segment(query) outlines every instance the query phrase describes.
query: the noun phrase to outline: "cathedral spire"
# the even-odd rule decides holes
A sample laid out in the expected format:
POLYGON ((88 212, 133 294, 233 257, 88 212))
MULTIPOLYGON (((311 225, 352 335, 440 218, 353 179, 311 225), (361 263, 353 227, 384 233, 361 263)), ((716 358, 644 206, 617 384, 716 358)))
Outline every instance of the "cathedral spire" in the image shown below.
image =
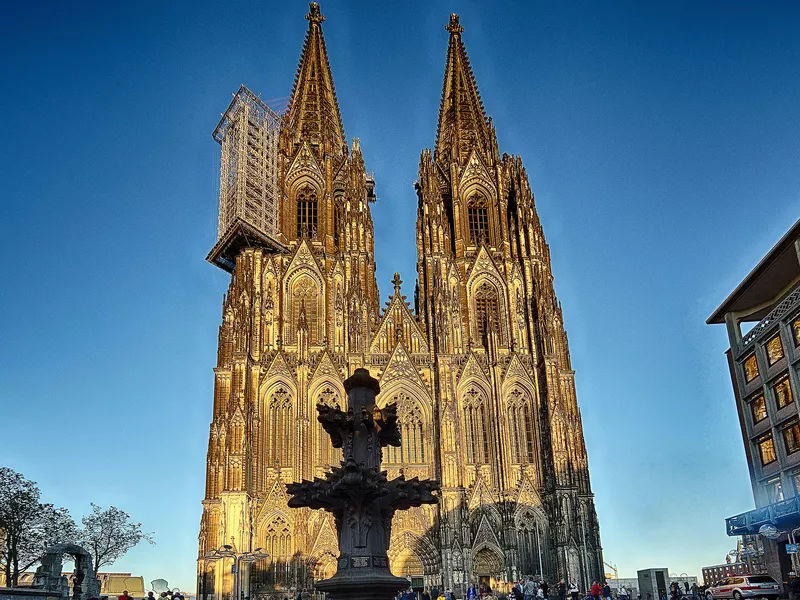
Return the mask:
POLYGON ((295 144, 307 140, 313 148, 318 148, 325 152, 338 154, 345 149, 344 133, 321 25, 325 19, 317 2, 311 2, 309 12, 305 18, 310 22, 302 51, 287 111, 287 127, 295 144))
POLYGON ((490 129, 490 122, 487 118, 461 35, 463 31, 458 14, 451 14, 449 24, 445 27, 450 33, 435 149, 435 159, 438 164, 449 160, 466 161, 471 149, 476 148, 485 155, 490 154, 492 149, 490 129))

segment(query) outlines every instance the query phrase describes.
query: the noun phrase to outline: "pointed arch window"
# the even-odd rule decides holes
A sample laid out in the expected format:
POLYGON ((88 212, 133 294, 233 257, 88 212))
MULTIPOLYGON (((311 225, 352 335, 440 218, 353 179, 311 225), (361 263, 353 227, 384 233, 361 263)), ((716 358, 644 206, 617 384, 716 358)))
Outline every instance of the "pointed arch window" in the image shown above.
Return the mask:
MULTIPOLYGON (((317 448, 316 465, 321 467, 338 466, 341 461, 342 450, 333 448, 330 437, 325 431, 321 423, 317 423, 317 448)), ((326 386, 319 394, 317 398, 316 404, 323 404, 330 407, 340 408, 339 395, 331 386, 326 386)))
POLYGON ((486 464, 489 460, 489 450, 488 427, 485 397, 482 392, 473 387, 466 392, 464 403, 464 420, 467 462, 473 464, 486 464))
POLYGON ((281 386, 270 396, 268 412, 268 433, 269 431, 267 454, 269 458, 269 466, 280 467, 291 466, 291 455, 292 441, 291 396, 285 387, 281 386))
POLYGON ((499 304, 497 290, 487 282, 483 282, 477 289, 475 293, 475 305, 476 325, 479 341, 485 332, 487 323, 492 324, 499 325, 499 304))
POLYGON ((477 245, 483 243, 490 243, 488 204, 486 198, 480 194, 474 194, 469 198, 467 206, 468 223, 470 240, 473 245, 477 245))
POLYGON ((516 464, 532 464, 534 460, 534 435, 531 410, 526 394, 519 389, 516 388, 510 392, 508 403, 509 429, 512 462, 516 464))
POLYGON ((318 320, 318 292, 316 283, 311 277, 304 275, 293 282, 291 287, 292 295, 292 325, 286 337, 288 343, 294 343, 298 326, 301 309, 305 311, 305 316, 308 329, 308 342, 313 345, 317 342, 318 320))
POLYGON ((397 403, 398 422, 401 433, 402 442, 400 447, 387 446, 384 451, 386 462, 392 464, 425 464, 429 451, 426 445, 425 424, 422 409, 416 400, 402 392, 393 396, 389 403, 397 403))
POLYGON ((297 212, 297 238, 305 236, 311 239, 315 238, 317 233, 318 217, 318 210, 317 193, 311 186, 304 186, 297 194, 296 198, 297 212))

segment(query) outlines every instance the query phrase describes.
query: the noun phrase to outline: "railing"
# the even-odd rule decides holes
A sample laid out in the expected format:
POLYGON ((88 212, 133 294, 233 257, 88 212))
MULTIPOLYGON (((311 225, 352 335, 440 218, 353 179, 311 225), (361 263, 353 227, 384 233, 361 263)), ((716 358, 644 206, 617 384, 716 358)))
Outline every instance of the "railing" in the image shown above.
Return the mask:
POLYGON ((766 316, 745 335, 741 339, 738 352, 741 354, 748 348, 771 326, 782 318, 793 308, 796 303, 800 302, 800 287, 798 287, 782 301, 766 316))
POLYGON ((800 497, 794 497, 789 499, 731 517, 726 519, 726 528, 729 536, 735 536, 747 534, 757 534, 761 526, 771 524, 781 529, 781 525, 789 521, 793 522, 793 526, 797 526, 794 522, 800 522, 800 497))

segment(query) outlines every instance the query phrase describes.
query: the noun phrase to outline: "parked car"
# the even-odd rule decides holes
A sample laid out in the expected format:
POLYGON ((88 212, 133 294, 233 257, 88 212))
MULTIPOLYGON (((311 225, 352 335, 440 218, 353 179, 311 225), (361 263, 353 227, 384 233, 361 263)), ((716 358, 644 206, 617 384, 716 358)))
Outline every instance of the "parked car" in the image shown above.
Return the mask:
POLYGON ((706 600, 717 600, 728 599, 741 600, 745 598, 777 598, 780 593, 780 586, 770 575, 738 575, 725 578, 711 585, 706 592, 706 600))

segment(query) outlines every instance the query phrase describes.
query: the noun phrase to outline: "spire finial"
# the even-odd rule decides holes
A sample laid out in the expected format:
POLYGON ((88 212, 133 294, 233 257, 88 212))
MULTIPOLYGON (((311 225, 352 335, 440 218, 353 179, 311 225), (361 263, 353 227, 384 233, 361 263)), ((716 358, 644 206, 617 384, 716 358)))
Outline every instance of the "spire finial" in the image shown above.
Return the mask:
POLYGON ((449 24, 445 26, 445 29, 454 34, 463 32, 463 28, 460 24, 460 19, 458 14, 452 13, 450 16, 449 24))
POLYGON ((304 17, 308 20, 312 23, 320 24, 326 19, 321 13, 319 4, 316 2, 311 2, 309 6, 310 6, 310 12, 304 17))
POLYGON ((402 281, 398 272, 395 272, 393 278, 392 282, 394 286, 395 292, 395 293, 399 293, 400 291, 400 287, 402 283, 402 281))

